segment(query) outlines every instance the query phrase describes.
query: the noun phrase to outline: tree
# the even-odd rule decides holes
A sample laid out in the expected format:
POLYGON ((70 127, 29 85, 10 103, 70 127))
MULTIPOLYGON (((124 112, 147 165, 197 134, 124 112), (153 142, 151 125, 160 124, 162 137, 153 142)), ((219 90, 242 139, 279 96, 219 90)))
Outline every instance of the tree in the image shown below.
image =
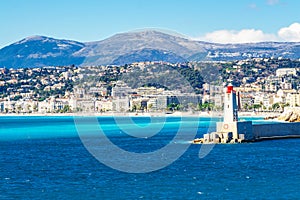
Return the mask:
POLYGON ((31 105, 27 105, 26 108, 27 110, 26 111, 30 113, 31 111, 31 105))
POLYGON ((261 108, 261 105, 259 104, 253 104, 253 106, 252 106, 254 110, 255 111, 260 108, 261 108))
POLYGON ((210 102, 206 102, 204 103, 200 106, 200 107, 202 111, 205 110, 210 111, 214 108, 214 104, 210 102))
POLYGON ((167 106, 168 110, 172 111, 177 110, 181 109, 180 108, 180 104, 172 103, 167 106))
POLYGON ((262 112, 262 109, 264 109, 264 105, 262 101, 260 101, 260 107, 262 112))
POLYGON ((274 111, 280 108, 280 104, 278 103, 274 103, 272 106, 272 110, 274 111))
POLYGON ((63 113, 71 112, 71 109, 69 105, 64 105, 63 109, 60 111, 63 113))
POLYGON ((243 103, 243 108, 246 112, 249 108, 249 105, 250 104, 246 103, 244 105, 243 103))
POLYGON ((151 109, 153 106, 154 105, 150 103, 149 105, 148 103, 148 110, 152 110, 151 109))
POLYGON ((17 113, 20 113, 22 109, 22 108, 19 104, 17 107, 17 113))
POLYGON ((22 97, 21 95, 17 95, 12 98, 13 101, 17 101, 23 98, 22 97))
POLYGON ((34 112, 37 112, 38 111, 38 107, 37 104, 34 104, 33 109, 34 112))

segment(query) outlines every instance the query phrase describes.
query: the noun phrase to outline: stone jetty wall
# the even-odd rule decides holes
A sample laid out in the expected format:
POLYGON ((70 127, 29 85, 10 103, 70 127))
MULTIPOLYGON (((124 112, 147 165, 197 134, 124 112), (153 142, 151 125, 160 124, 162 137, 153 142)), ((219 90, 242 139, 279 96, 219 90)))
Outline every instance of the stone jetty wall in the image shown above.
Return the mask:
POLYGON ((288 123, 268 124, 257 124, 253 125, 252 129, 253 131, 253 136, 257 139, 267 137, 280 137, 295 136, 299 135, 300 137, 300 122, 296 122, 294 123, 288 123))

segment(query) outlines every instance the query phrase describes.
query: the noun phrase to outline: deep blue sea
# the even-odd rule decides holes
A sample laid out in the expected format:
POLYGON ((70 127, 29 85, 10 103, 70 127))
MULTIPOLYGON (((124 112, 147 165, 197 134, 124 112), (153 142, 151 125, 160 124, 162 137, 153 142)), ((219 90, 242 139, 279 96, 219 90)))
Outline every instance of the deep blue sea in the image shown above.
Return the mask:
MULTIPOLYGON (((87 116, 80 119, 82 132, 79 133, 73 117, 0 117, 0 199, 82 199, 86 200, 93 199, 300 199, 300 139, 288 139, 239 144, 223 144, 215 145, 205 158, 199 158, 199 151, 202 145, 190 145, 185 153, 173 163, 159 170, 146 173, 128 173, 115 170, 100 162, 87 150, 79 136, 84 135, 92 141, 97 141, 92 144, 106 148, 107 143, 101 143, 103 136, 99 135, 99 128, 116 145, 127 151, 139 153, 155 152, 171 142, 182 125, 184 134, 191 135, 193 130, 197 131, 196 138, 215 128, 215 122, 220 119, 200 118, 181 118, 177 117, 157 118, 152 121, 147 117, 134 117, 130 123, 126 117, 116 119, 112 117, 98 117, 99 126, 95 126, 87 116), (136 137, 126 134, 132 131, 144 137, 136 137), (160 131, 151 137, 146 134, 150 131, 160 131)), ((111 160, 117 159, 123 166, 128 157, 110 156, 111 160)), ((189 144, 182 137, 175 140, 176 146, 189 144)), ((265 123, 259 118, 247 118, 255 123, 265 123)), ((167 154, 173 154, 170 150, 167 154)))

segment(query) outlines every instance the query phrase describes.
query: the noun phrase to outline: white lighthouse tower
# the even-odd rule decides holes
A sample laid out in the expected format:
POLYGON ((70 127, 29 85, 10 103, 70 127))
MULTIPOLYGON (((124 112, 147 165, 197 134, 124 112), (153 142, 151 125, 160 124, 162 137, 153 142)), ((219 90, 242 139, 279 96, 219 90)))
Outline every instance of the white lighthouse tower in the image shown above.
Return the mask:
POLYGON ((238 120, 238 114, 237 97, 236 92, 231 84, 229 84, 224 90, 224 117, 223 122, 217 122, 217 132, 219 136, 223 142, 233 141, 234 142, 240 141, 246 139, 251 139, 252 137, 252 122, 250 121, 244 122, 246 121, 240 122, 238 120))
POLYGON ((229 84, 226 89, 225 93, 224 102, 224 123, 229 123, 238 121, 238 111, 237 104, 236 93, 233 89, 233 88, 232 84, 229 84))
POLYGON ((236 93, 231 84, 229 84, 224 90, 224 117, 223 122, 216 122, 216 132, 204 134, 204 138, 196 139, 192 142, 197 143, 233 143, 252 140, 254 138, 252 130, 252 121, 238 121, 238 109, 237 102, 236 93))

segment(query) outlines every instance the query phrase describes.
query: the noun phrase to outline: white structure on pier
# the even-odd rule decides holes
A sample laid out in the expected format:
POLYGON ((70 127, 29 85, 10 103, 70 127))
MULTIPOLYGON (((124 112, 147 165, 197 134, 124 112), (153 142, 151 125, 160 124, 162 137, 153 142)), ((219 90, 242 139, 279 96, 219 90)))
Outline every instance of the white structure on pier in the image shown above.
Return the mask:
POLYGON ((232 85, 230 84, 224 90, 225 95, 224 102, 224 118, 223 122, 217 122, 217 132, 208 133, 204 135, 203 139, 195 139, 194 143, 198 141, 201 143, 232 143, 241 142, 245 140, 253 140, 252 125, 252 121, 244 121, 242 122, 238 121, 238 114, 237 97, 232 85))
POLYGON ((223 122, 217 122, 217 133, 219 137, 219 142, 223 143, 234 142, 240 142, 246 139, 248 140, 252 139, 252 122, 250 121, 246 122, 239 122, 238 119, 238 113, 237 100, 236 93, 233 88, 233 87, 230 83, 225 90, 224 93, 225 93, 224 108, 224 118, 223 122))
POLYGON ((237 104, 236 93, 233 89, 233 87, 230 83, 230 85, 228 85, 225 92, 224 105, 224 122, 230 123, 238 121, 238 111, 237 104))

